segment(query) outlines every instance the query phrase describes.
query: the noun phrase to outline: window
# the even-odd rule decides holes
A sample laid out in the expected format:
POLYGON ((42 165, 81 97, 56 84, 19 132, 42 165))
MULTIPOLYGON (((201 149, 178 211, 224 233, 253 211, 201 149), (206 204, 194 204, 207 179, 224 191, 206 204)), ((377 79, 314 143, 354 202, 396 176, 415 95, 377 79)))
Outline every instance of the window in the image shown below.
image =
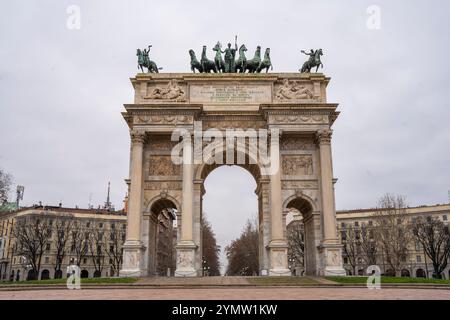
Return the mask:
POLYGON ((344 257, 344 264, 347 264, 348 262, 348 258, 346 257, 344 257))
POLYGON ((87 258, 83 258, 83 264, 86 264, 87 262, 87 258))
POLYGON ((86 227, 89 228, 90 226, 90 222, 87 222, 86 227))
POLYGON ((447 215, 443 215, 442 218, 443 221, 447 221, 447 215))
POLYGON ((355 221, 354 224, 355 227, 358 227, 359 226, 359 222, 357 221, 355 221))
POLYGON ((346 240, 347 239, 346 235, 347 237, 347 233, 345 231, 341 231, 341 238, 342 240, 346 240))
POLYGON ((122 224, 122 229, 126 229, 126 224, 122 224))
POLYGON ((48 264, 49 262, 49 257, 45 257, 45 263, 48 264))
POLYGON ((346 225, 343 221, 341 224, 341 228, 345 228, 346 226, 346 225))
POLYGON ((369 220, 368 223, 369 226, 373 226, 373 224, 372 220, 369 220))
POLYGON ((114 246, 110 246, 110 253, 114 253, 114 246))
POLYGON ((99 223, 99 228, 103 228, 103 223, 99 223))
POLYGON ((51 245, 52 244, 48 243, 46 245, 46 251, 50 251, 51 247, 51 245))
POLYGON ((422 256, 418 255, 416 257, 416 262, 421 263, 422 261, 421 257, 422 256))
POLYGON ((115 229, 115 224, 113 223, 111 223, 111 229, 115 229))

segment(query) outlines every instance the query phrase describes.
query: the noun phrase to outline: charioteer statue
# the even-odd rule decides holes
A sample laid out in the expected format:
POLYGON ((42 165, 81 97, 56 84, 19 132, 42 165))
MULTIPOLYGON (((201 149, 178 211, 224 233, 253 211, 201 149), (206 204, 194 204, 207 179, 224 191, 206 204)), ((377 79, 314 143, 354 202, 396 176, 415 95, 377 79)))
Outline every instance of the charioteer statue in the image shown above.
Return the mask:
POLYGON ((302 67, 299 71, 302 73, 310 73, 312 68, 317 67, 316 70, 316 74, 318 71, 318 69, 320 65, 323 69, 323 65, 320 58, 323 54, 322 49, 315 50, 315 52, 312 48, 309 53, 308 53, 303 50, 300 52, 310 57, 309 58, 308 61, 305 62, 302 67))
POLYGON ((231 43, 229 43, 223 52, 221 43, 219 42, 214 46, 212 50, 215 51, 215 56, 214 61, 208 59, 206 53, 206 46, 203 46, 203 49, 200 61, 197 60, 195 53, 192 49, 189 50, 191 70, 195 73, 196 70, 201 73, 208 73, 212 72, 217 73, 221 72, 224 73, 244 73, 248 71, 250 73, 259 73, 264 69, 268 72, 269 68, 273 69, 270 58, 270 47, 265 50, 264 58, 261 60, 261 48, 259 45, 255 52, 254 58, 247 60, 245 56, 246 47, 244 44, 240 46, 238 51, 237 36, 235 36, 235 43, 233 48, 231 43), (236 53, 239 53, 237 60, 236 58, 236 53), (222 58, 222 54, 224 54, 224 58, 222 58))
POLYGON ((150 73, 159 73, 159 70, 163 69, 162 68, 158 68, 155 62, 150 60, 149 57, 149 53, 152 46, 153 45, 149 45, 148 48, 144 48, 143 50, 139 49, 137 49, 137 53, 136 54, 138 57, 138 69, 140 68, 143 73, 144 71, 144 67, 147 68, 147 72, 150 73))

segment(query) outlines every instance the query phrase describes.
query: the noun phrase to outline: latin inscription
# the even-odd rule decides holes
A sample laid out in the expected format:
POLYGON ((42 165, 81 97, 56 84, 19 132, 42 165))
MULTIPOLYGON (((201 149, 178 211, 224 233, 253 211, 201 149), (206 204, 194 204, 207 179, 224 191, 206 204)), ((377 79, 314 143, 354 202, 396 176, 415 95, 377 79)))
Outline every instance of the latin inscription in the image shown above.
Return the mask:
POLYGON ((190 99, 191 103, 216 103, 220 104, 235 103, 242 104, 271 103, 271 85, 223 85, 217 84, 215 85, 191 85, 190 90, 190 99))

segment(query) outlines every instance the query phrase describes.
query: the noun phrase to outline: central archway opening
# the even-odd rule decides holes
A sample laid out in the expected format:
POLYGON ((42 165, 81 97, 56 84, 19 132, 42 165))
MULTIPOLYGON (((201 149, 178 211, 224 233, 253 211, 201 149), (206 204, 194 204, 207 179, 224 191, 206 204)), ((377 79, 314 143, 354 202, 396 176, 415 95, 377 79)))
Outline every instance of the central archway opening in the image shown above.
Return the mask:
POLYGON ((205 193, 202 200, 202 212, 211 225, 220 249, 220 269, 222 276, 229 271, 229 275, 257 275, 259 266, 259 232, 258 197, 255 193, 257 186, 257 168, 249 167, 243 167, 236 165, 210 166, 205 168, 203 177, 204 181, 204 189, 205 193), (234 258, 233 266, 236 266, 230 270, 227 257, 227 246, 230 251, 236 252, 239 256, 234 258), (230 248, 231 244, 240 245, 246 240, 248 245, 245 251, 241 248, 230 248), (258 238, 254 239, 250 234, 237 244, 236 240, 241 238, 246 232, 254 235, 255 231, 258 238), (250 227, 254 229, 250 230, 245 229, 250 227))

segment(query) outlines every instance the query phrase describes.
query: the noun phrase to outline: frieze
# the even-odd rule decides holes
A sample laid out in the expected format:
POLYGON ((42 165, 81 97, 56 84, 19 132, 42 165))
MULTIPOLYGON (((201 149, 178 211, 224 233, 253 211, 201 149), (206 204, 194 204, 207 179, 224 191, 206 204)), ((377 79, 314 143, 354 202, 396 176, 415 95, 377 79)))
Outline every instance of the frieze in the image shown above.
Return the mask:
POLYGON ((313 139, 311 138, 292 136, 283 136, 280 143, 280 149, 283 150, 312 150, 316 147, 313 139))
POLYGON ((326 115, 319 115, 321 114, 316 115, 304 114, 305 115, 285 114, 274 114, 276 115, 271 115, 269 119, 269 123, 274 124, 295 124, 299 123, 308 124, 324 124, 328 123, 328 116, 326 115))
POLYGON ((147 190, 182 190, 182 183, 180 182, 176 182, 172 181, 168 182, 164 181, 163 182, 159 181, 146 181, 144 184, 144 189, 147 190))
POLYGON ((318 185, 317 181, 283 181, 282 184, 282 188, 285 189, 318 189, 318 185))
POLYGON ((193 115, 135 115, 134 118, 134 124, 140 125, 144 124, 159 125, 170 125, 189 124, 193 123, 193 115))

